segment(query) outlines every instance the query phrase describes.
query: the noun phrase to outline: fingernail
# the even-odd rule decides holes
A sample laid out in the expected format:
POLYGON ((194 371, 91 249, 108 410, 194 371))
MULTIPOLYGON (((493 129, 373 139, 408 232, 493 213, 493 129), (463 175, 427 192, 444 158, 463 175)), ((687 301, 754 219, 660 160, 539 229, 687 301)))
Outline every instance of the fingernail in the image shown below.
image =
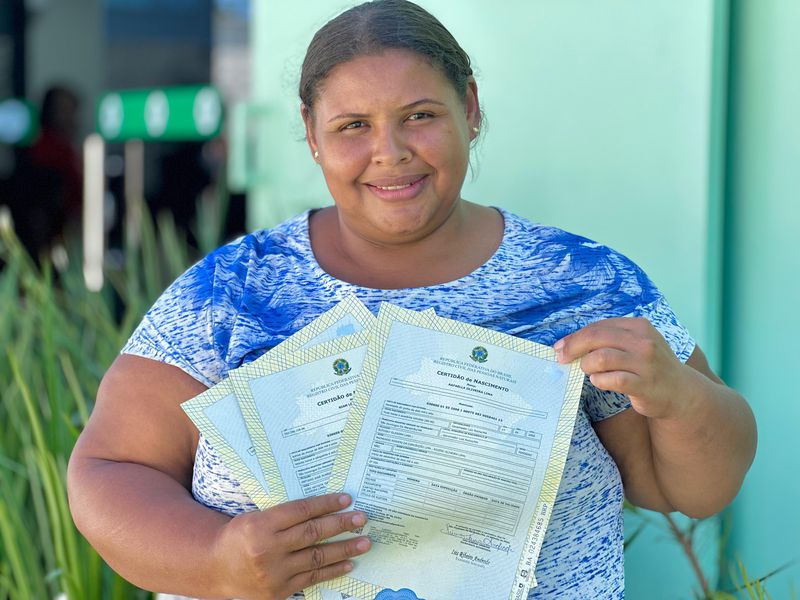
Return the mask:
POLYGON ((365 524, 367 520, 365 515, 360 513, 358 513, 353 515, 351 521, 353 525, 359 527, 365 524))
POLYGON ((359 552, 363 552, 367 551, 370 547, 371 544, 369 539, 367 538, 361 538, 356 544, 356 548, 359 552))
POLYGON ((344 507, 349 506, 350 502, 351 504, 351 499, 349 495, 345 494, 339 496, 339 501, 340 505, 344 507))
POLYGON ((349 572, 352 571, 353 568, 353 564, 350 562, 348 562, 343 565, 343 568, 345 572, 349 572))
POLYGON ((555 343, 554 348, 555 352, 560 353, 564 350, 565 343, 562 338, 561 340, 559 340, 555 343))

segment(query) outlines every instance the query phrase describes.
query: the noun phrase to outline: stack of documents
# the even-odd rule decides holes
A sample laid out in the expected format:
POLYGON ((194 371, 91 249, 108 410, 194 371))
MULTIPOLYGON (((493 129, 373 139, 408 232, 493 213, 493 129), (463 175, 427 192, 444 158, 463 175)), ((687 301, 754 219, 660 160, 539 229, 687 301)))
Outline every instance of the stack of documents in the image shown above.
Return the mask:
POLYGON ((578 364, 560 365, 551 348, 509 335, 436 316, 433 310, 415 312, 384 303, 376 319, 355 297, 350 297, 250 364, 230 372, 228 378, 182 405, 185 411, 217 451, 259 509, 326 492, 346 492, 355 499, 352 508, 366 512, 370 521, 357 533, 371 538, 373 549, 355 559, 352 573, 305 591, 310 600, 353 598, 364 600, 481 598, 492 600, 524 599, 535 582, 534 570, 569 448, 583 380, 578 364))

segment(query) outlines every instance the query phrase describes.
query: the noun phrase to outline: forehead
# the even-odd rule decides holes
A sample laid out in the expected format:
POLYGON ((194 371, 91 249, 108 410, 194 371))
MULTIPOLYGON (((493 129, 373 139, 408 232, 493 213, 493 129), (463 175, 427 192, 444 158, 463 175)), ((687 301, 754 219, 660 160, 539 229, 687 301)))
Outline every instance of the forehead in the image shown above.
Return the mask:
POLYGON ((318 89, 315 105, 315 112, 364 111, 369 107, 404 106, 425 97, 447 103, 458 100, 458 94, 448 78, 424 56, 406 50, 389 50, 380 54, 356 57, 333 68, 318 89))

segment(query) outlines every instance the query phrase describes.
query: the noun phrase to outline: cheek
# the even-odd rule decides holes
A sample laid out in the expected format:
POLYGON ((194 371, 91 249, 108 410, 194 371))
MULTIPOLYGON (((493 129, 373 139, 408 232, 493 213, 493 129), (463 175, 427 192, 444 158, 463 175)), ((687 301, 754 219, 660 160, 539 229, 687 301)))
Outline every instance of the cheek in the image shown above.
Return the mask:
POLYGON ((442 120, 436 127, 421 128, 415 133, 418 137, 418 143, 420 148, 425 147, 435 151, 441 156, 448 156, 450 159, 457 158, 467 152, 469 141, 465 132, 460 130, 459 126, 451 121, 442 120))
POLYGON ((369 155, 364 144, 354 143, 354 140, 343 140, 326 144, 320 148, 320 154, 323 155, 322 162, 323 172, 327 180, 343 183, 356 179, 369 161, 369 155))
POLYGON ((465 175, 468 162, 469 150, 468 141, 454 128, 429 135, 425 134, 418 147, 424 150, 424 159, 438 170, 441 175, 446 175, 448 179, 458 180, 465 175))

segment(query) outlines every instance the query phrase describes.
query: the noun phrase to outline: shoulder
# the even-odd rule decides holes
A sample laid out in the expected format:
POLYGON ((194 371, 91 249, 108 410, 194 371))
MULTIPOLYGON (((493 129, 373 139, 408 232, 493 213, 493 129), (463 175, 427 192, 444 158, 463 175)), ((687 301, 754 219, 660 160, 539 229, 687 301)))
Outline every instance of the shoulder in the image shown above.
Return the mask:
MULTIPOLYGON (((602 319, 627 316, 646 318, 658 329, 682 361, 687 360, 695 346, 694 340, 679 320, 663 294, 641 267, 625 255, 606 245, 556 227, 537 224, 510 213, 504 213, 516 253, 517 268, 536 274, 539 292, 541 300, 557 307, 555 312, 569 322, 573 330, 602 319)), ((571 333, 565 329, 562 334, 571 333)))
POLYGON ((214 300, 221 294, 232 299, 254 280, 254 274, 264 270, 281 270, 281 264, 291 261, 302 262, 303 237, 307 238, 307 232, 304 228, 306 214, 301 214, 271 229, 259 230, 241 237, 216 249, 185 272, 173 285, 183 295, 214 300))
POLYGON ((593 295, 600 294, 617 296, 628 309, 655 301, 659 295, 658 290, 643 270, 630 258, 610 247, 591 239, 554 226, 540 224, 503 210, 506 221, 506 242, 513 255, 508 257, 515 262, 517 267, 534 271, 541 280, 542 285, 555 291, 559 289, 572 295, 579 294, 593 295))
POLYGON ((262 229, 246 235, 220 247, 208 255, 198 263, 199 270, 218 269, 233 270, 239 272, 248 268, 256 267, 264 261, 284 258, 303 245, 303 240, 307 240, 307 213, 303 213, 270 229, 262 229))
POLYGON ((162 301, 170 298, 185 307, 189 306, 196 310, 204 308, 208 312, 211 328, 217 333, 216 338, 220 341, 221 332, 229 330, 239 315, 271 296, 273 288, 286 283, 308 267, 310 247, 307 243, 307 214, 301 214, 271 229, 255 231, 219 248, 200 261, 185 273, 166 291, 162 301))
POLYGON ((151 358, 177 366, 207 385, 217 381, 227 368, 226 362, 233 329, 242 314, 248 311, 247 305, 263 308, 270 289, 286 279, 285 275, 304 261, 302 238, 305 215, 300 215, 272 229, 258 231, 240 238, 217 249, 192 266, 170 285, 149 310, 121 352, 151 358))
POLYGON ((534 222, 526 218, 507 211, 501 211, 506 222, 506 239, 519 248, 527 249, 533 254, 541 255, 545 258, 552 256, 563 256, 565 252, 578 253, 600 256, 610 253, 615 253, 612 249, 589 238, 565 230, 558 227, 534 222))

